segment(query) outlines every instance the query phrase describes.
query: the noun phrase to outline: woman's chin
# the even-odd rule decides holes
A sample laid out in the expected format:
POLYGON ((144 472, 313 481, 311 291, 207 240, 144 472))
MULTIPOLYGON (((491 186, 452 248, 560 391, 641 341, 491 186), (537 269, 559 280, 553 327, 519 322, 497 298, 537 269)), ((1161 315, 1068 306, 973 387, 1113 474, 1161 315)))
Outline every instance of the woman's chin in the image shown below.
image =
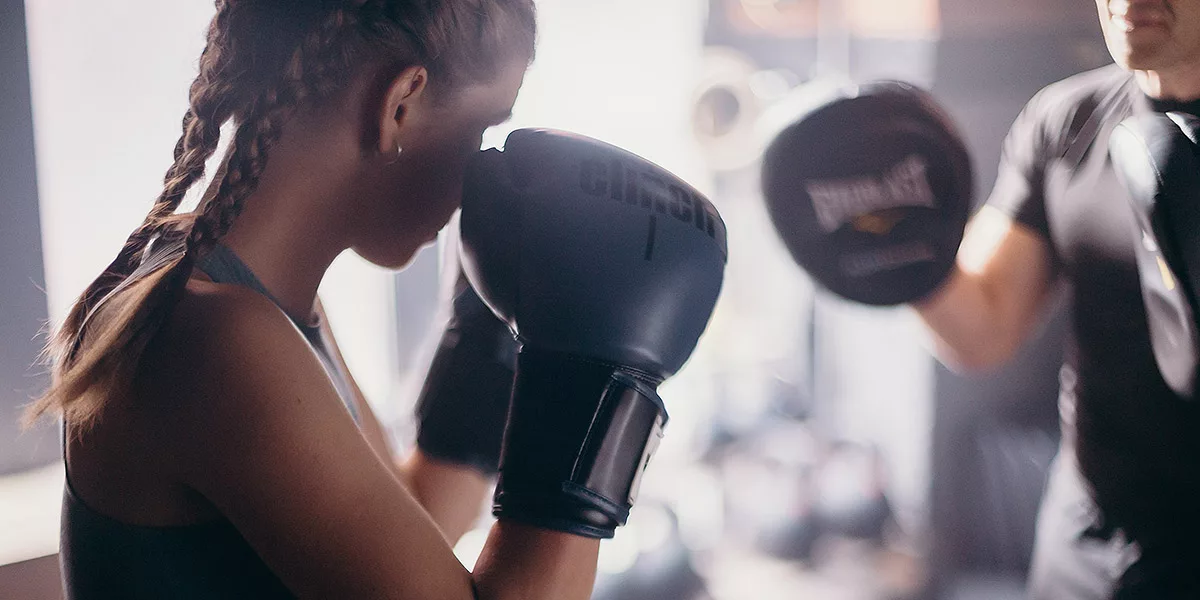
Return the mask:
POLYGON ((371 263, 382 268, 394 270, 399 270, 408 266, 423 249, 436 244, 440 231, 449 219, 448 215, 437 228, 429 227, 429 231, 423 234, 415 228, 405 231, 398 235, 380 235, 371 240, 356 246, 352 248, 359 256, 371 263))
POLYGON ((390 270, 401 270, 410 265, 420 250, 430 244, 426 242, 416 246, 397 247, 382 249, 357 247, 353 249, 361 258, 378 267, 390 270))

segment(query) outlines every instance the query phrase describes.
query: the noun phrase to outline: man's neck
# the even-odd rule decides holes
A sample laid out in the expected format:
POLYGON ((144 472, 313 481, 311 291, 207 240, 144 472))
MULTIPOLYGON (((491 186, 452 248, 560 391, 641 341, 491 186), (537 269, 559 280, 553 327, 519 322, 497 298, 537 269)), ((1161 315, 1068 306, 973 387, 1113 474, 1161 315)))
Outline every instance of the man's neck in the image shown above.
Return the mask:
POLYGON ((1182 67, 1162 70, 1134 70, 1136 79, 1143 92, 1153 99, 1181 101, 1185 102, 1200 99, 1200 62, 1182 67))

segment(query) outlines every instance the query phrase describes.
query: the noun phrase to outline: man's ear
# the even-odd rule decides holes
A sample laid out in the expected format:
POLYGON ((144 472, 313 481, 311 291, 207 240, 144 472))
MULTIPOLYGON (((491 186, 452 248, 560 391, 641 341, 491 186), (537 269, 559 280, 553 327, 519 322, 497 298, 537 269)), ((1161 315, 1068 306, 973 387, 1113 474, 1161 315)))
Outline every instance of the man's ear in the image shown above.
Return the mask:
POLYGON ((405 69, 395 77, 387 87, 377 119, 380 133, 378 140, 378 151, 383 154, 396 154, 402 147, 406 133, 413 121, 420 118, 419 102, 428 87, 428 71, 422 66, 413 66, 405 69))

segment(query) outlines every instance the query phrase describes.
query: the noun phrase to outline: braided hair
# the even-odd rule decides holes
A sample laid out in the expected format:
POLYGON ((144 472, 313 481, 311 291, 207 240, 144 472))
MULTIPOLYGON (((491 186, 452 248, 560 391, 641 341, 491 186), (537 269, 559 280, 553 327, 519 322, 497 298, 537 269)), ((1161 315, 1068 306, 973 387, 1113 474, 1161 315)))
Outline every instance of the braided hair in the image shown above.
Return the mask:
POLYGON ((28 424, 45 414, 60 413, 79 429, 98 419, 107 398, 127 392, 145 350, 180 299, 196 261, 226 234, 256 187, 285 123, 300 107, 326 100, 348 83, 357 65, 376 60, 400 70, 415 65, 426 67, 435 92, 489 79, 507 57, 532 56, 535 28, 533 0, 216 0, 216 13, 209 26, 197 76, 190 88, 188 106, 162 190, 143 222, 130 235, 116 257, 82 293, 47 346, 46 355, 52 363, 53 385, 26 413, 28 424), (205 175, 206 163, 218 149, 222 127, 232 120, 236 129, 212 192, 190 213, 176 214, 187 193, 205 175), (171 250, 146 265, 147 254, 162 241, 171 250), (103 308, 103 318, 93 318, 103 308))

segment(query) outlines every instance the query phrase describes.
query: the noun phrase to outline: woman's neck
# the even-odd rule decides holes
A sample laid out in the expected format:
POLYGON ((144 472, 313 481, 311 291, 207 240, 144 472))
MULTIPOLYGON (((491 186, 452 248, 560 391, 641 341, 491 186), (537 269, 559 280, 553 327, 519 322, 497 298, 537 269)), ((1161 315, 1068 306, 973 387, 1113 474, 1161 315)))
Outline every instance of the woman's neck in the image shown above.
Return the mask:
POLYGON ((350 244, 343 240, 336 223, 331 223, 328 217, 313 208, 329 204, 312 200, 312 188, 289 197, 284 190, 268 187, 257 191, 247 200, 245 209, 221 241, 240 258, 262 283, 286 313, 302 322, 307 322, 314 314, 317 291, 326 271, 332 263, 350 244))
POLYGON ((353 245, 354 215, 346 206, 359 176, 361 135, 357 128, 331 116, 337 112, 313 110, 297 112, 285 126, 279 138, 270 148, 270 158, 243 210, 221 241, 245 263, 290 316, 305 322, 313 314, 318 288, 326 271, 339 254, 353 245))

